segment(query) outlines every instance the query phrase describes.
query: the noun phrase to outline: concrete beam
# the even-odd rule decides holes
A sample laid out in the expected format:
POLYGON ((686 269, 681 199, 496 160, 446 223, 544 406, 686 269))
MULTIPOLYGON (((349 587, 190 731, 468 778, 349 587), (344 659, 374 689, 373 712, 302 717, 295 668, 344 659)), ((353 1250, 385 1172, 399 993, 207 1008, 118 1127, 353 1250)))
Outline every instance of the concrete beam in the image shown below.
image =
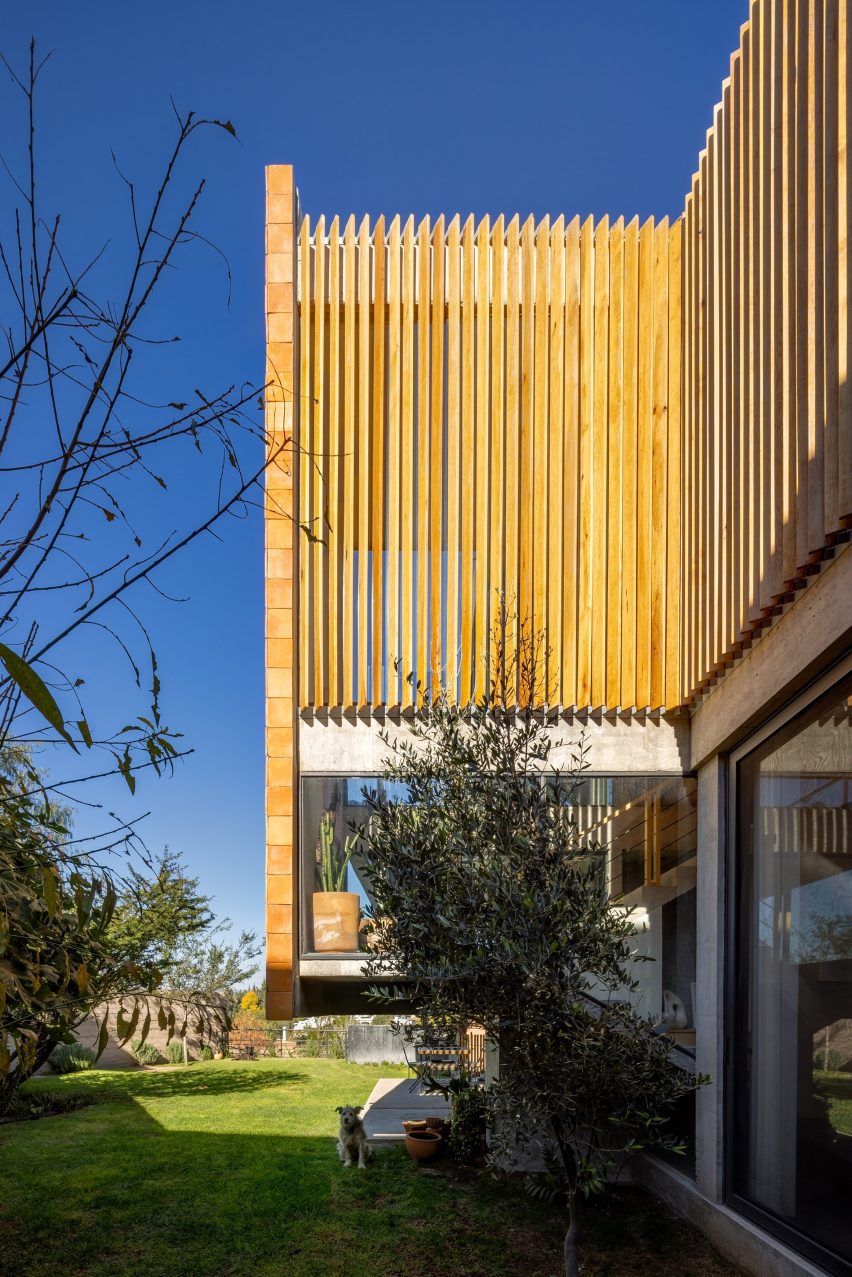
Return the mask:
MULTIPOLYGON (((686 717, 671 719, 648 716, 625 717, 585 715, 568 716, 551 730, 557 744, 551 757, 554 766, 565 767, 582 732, 587 739, 591 772, 604 775, 633 774, 680 774, 688 769, 690 757, 690 724, 686 717)), ((404 722, 335 715, 302 715, 299 724, 300 773, 373 774, 381 772, 387 756, 387 749, 379 734, 383 732, 392 740, 409 735, 404 722)))
POLYGON ((815 576, 807 589, 708 695, 692 715, 691 768, 698 769, 713 754, 730 750, 852 647, 852 546, 841 547, 834 561, 815 576))

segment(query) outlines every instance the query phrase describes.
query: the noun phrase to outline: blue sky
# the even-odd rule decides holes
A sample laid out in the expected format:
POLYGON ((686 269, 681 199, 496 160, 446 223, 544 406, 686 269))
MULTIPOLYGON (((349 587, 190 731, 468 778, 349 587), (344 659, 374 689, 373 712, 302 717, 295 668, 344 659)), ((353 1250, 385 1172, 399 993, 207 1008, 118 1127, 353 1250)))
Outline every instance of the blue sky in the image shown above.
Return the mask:
MULTIPOLYGON (((187 253, 166 319, 185 339, 158 371, 174 388, 263 378, 263 168, 268 163, 294 163, 304 210, 315 215, 469 213, 678 215, 748 8, 745 0, 590 3, 340 3, 328 0, 321 6, 188 0, 131 6, 98 0, 6 6, 1 47, 9 61, 23 69, 30 35, 54 54, 42 85, 39 132, 45 195, 67 220, 69 243, 81 256, 113 237, 99 282, 108 289, 128 226, 126 194, 111 165, 110 150, 142 188, 154 180, 174 136, 170 94, 181 108, 234 121, 240 141, 218 132, 199 138, 188 169, 209 179, 197 226, 228 256, 233 277, 231 302, 220 258, 199 248, 187 253)), ((142 826, 148 846, 177 848, 234 925, 262 931, 264 882, 262 529, 257 515, 225 529, 225 544, 200 543, 169 571, 162 584, 190 601, 169 605, 148 590, 139 603, 155 637, 164 685, 164 714, 196 751, 171 780, 141 782, 135 799, 112 783, 86 796, 105 805, 78 817, 79 832, 103 826, 108 808, 133 817, 149 812, 142 826)), ((125 696, 126 671, 114 649, 79 654, 90 667, 87 710, 103 716, 125 696)), ((197 472, 187 465, 168 496, 190 515, 204 506, 197 472)), ((1 85, 5 153, 16 157, 11 92, 1 85)), ((154 495, 146 509, 148 522, 174 519, 165 500, 154 495)))

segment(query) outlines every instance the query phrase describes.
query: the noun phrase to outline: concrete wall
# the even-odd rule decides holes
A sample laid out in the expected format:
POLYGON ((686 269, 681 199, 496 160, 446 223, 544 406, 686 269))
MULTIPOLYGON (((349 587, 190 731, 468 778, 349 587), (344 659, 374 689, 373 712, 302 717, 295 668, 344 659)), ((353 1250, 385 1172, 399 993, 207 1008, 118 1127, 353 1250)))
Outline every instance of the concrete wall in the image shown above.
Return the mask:
POLYGON ((346 1058, 348 1062, 362 1064, 407 1064, 406 1047, 410 1059, 414 1060, 414 1050, 390 1025, 364 1024, 348 1025, 346 1036, 346 1058))
MULTIPOLYGON (((141 1036, 141 1027, 137 1029, 128 1043, 121 1047, 115 1032, 115 1020, 119 1006, 118 1002, 110 1002, 107 1008, 109 1020, 109 1039, 96 1067, 106 1069, 133 1068, 138 1067, 130 1051, 130 1043, 141 1036)), ((81 1044, 95 1050, 103 1014, 103 1008, 98 1008, 97 1015, 89 1015, 76 1030, 75 1038, 81 1044)), ((164 1061, 167 1045, 167 1031, 159 1028, 157 1018, 160 1000, 151 996, 149 1000, 152 1022, 146 1040, 156 1047, 164 1061)), ((216 1034, 212 1040, 201 1040, 190 1027, 187 1034, 188 1051, 191 1058, 196 1058, 201 1045, 210 1045, 214 1051, 220 1049, 220 1043, 216 1034)), ((178 1024, 182 1023, 182 1015, 175 1008, 178 1024)), ((190 1025, 195 1018, 190 1014, 190 1025)), ((145 1019, 143 1011, 139 1019, 145 1019)))

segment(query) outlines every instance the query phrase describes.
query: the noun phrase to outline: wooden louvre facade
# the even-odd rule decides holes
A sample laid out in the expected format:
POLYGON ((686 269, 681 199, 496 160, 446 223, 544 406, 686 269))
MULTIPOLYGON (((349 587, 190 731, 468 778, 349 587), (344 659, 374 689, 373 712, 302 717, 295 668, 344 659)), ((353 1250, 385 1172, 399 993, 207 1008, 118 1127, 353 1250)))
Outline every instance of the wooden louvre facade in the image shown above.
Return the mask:
POLYGON ((498 594, 546 640, 548 704, 566 710, 683 712, 702 698, 847 539, 852 521, 852 405, 849 376, 848 0, 754 0, 682 214, 677 220, 468 218, 347 220, 301 215, 289 166, 267 169, 268 423, 274 443, 289 444, 269 472, 266 516, 269 1012, 282 1017, 291 1004, 298 720, 300 712, 411 712, 417 696, 405 675, 463 702, 488 686, 491 631, 498 594))

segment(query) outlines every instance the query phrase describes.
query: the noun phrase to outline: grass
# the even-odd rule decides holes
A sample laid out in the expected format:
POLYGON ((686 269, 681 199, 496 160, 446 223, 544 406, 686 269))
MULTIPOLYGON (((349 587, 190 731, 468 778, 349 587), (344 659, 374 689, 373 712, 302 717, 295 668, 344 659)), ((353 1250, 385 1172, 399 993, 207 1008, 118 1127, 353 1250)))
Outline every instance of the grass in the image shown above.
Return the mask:
MULTIPOLYGON (((301 1059, 293 1061, 219 1062, 160 1072, 95 1072, 29 1083, 28 1092, 87 1096, 94 1104, 59 1116, 0 1126, 0 1163, 4 1170, 0 1209, 0 1250, 15 1271, 41 1277, 279 1277, 547 1277, 558 1272, 563 1221, 558 1211, 532 1201, 516 1187, 502 1187, 483 1177, 414 1168, 401 1148, 380 1153, 365 1173, 340 1167, 334 1147, 337 1103, 363 1103, 377 1079, 395 1071, 328 1060, 301 1059)), ((670 1274, 680 1277, 727 1277, 734 1272, 701 1239, 646 1198, 615 1195, 591 1207, 584 1224, 584 1272, 600 1277, 670 1274)))
POLYGON ((833 1072, 814 1070, 814 1080, 816 1092, 827 1101, 830 1121, 835 1130, 847 1135, 852 1135, 852 1074, 844 1072, 833 1072))

